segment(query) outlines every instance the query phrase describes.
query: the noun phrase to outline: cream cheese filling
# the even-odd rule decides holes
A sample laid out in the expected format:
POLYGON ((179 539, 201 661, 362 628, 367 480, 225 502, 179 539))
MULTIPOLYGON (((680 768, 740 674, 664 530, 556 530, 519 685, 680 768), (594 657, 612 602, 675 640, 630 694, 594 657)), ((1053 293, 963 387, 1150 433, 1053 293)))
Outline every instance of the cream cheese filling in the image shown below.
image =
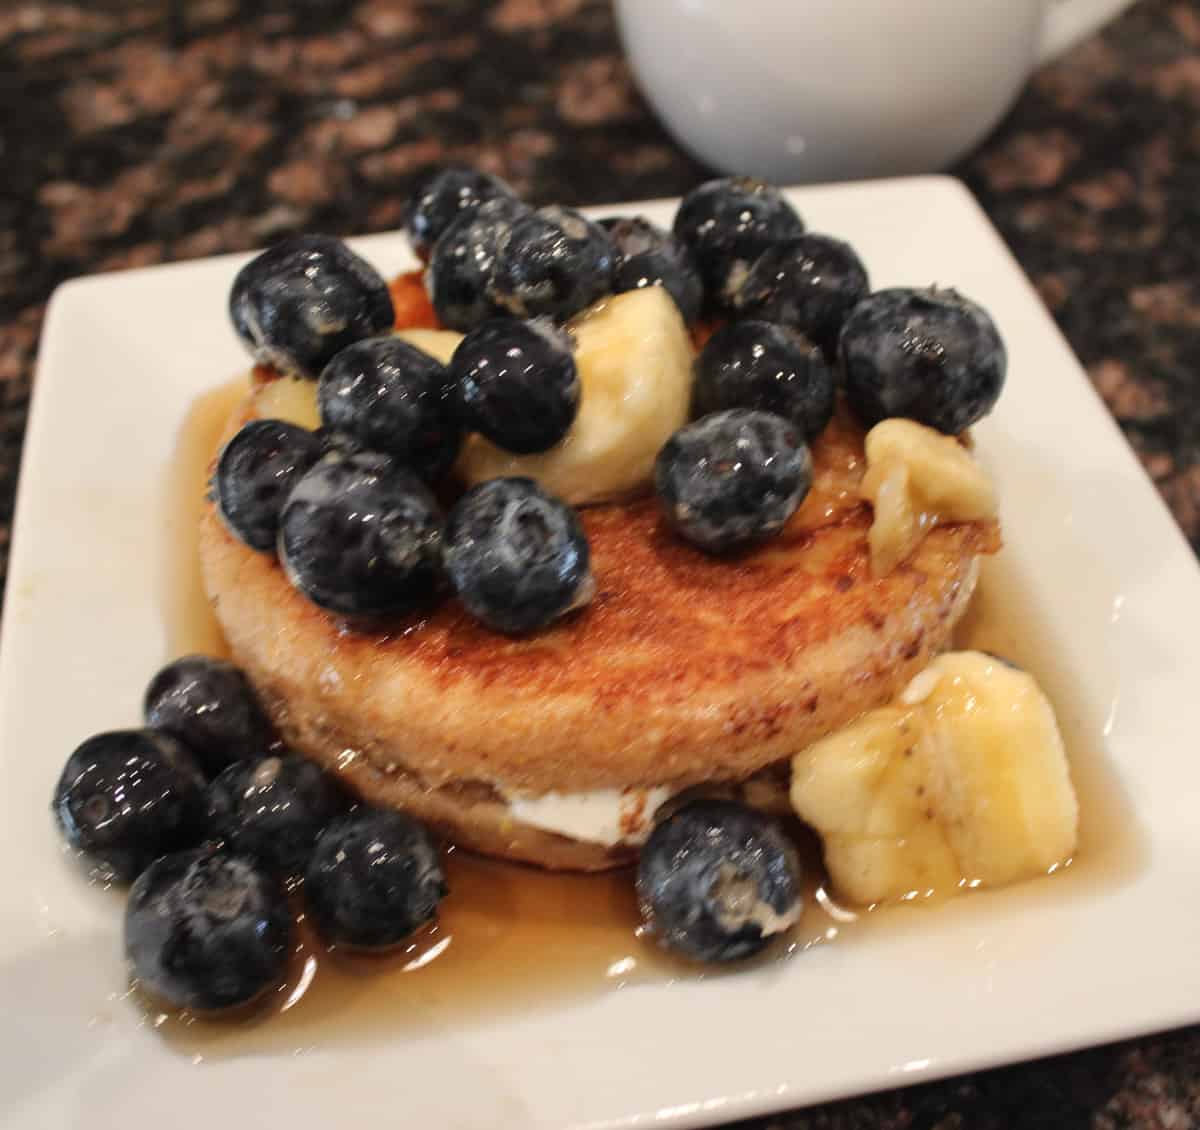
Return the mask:
POLYGON ((511 817, 518 822, 579 841, 610 846, 639 845, 645 842, 653 829, 655 812, 675 793, 671 788, 659 786, 646 789, 603 789, 579 793, 505 794, 511 817))

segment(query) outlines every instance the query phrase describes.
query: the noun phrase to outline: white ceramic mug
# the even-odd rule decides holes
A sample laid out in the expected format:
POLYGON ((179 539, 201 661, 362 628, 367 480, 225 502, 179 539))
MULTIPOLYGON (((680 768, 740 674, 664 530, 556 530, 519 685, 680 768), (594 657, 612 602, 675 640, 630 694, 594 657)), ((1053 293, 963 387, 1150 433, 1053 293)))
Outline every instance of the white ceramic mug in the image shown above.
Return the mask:
POLYGON ((635 76, 644 94, 674 136, 701 160, 725 171, 754 174, 782 183, 926 172, 944 168, 966 152, 994 126, 1012 104, 1032 69, 1112 18, 1133 0, 615 0, 620 32, 635 76))

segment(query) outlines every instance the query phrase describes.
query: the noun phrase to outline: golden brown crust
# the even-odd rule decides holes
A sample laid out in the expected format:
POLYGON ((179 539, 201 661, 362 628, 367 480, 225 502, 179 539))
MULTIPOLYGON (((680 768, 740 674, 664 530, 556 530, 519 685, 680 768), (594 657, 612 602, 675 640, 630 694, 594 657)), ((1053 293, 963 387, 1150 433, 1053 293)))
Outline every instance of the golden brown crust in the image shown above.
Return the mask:
POLYGON ((497 635, 472 620, 455 600, 446 600, 424 619, 390 623, 381 632, 359 633, 314 607, 290 587, 275 559, 249 551, 227 533, 211 509, 203 517, 201 556, 210 595, 235 657, 264 694, 284 735, 299 749, 334 765, 345 748, 370 765, 407 771, 433 789, 467 779, 533 793, 742 779, 887 700, 946 643, 972 583, 972 560, 999 547, 998 529, 991 522, 934 529, 912 560, 882 579, 871 576, 866 538, 871 512, 856 494, 862 468, 862 431, 841 414, 814 445, 815 487, 785 532, 767 546, 735 558, 713 559, 690 547, 665 529, 654 498, 586 510, 581 516, 591 544, 598 593, 591 606, 545 632, 519 640, 497 635))

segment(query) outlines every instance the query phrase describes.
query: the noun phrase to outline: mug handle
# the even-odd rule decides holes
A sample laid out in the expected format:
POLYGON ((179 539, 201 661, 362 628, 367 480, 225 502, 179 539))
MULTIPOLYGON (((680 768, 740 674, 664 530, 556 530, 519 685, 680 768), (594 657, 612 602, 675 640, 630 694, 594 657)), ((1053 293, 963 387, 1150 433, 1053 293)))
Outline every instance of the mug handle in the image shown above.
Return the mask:
POLYGON ((1054 58, 1118 15, 1123 10, 1131 4, 1133 0, 1049 0, 1039 48, 1038 61, 1042 63, 1054 58))

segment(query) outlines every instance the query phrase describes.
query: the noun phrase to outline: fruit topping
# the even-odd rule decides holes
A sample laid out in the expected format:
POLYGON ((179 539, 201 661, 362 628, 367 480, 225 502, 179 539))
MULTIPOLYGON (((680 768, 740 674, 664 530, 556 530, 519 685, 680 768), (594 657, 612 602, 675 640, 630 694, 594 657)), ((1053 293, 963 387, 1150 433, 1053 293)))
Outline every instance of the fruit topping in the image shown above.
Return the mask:
POLYGON ((563 438, 576 416, 580 397, 580 383, 568 335, 542 319, 526 322, 509 319, 492 319, 471 330, 455 351, 450 367, 460 415, 466 427, 480 433, 503 450, 523 454, 545 451, 563 438))
POLYGON ((801 915, 800 866, 793 846, 773 818, 733 801, 703 798, 686 804, 660 822, 641 851, 636 880, 642 915, 652 936, 665 948, 700 962, 724 962, 748 957, 762 950, 772 937, 792 927, 801 915))
POLYGON ((338 811, 340 796, 333 784, 317 765, 297 755, 272 755, 256 762, 242 761, 230 765, 208 786, 207 799, 210 835, 222 839, 237 852, 255 857, 267 868, 285 877, 303 874, 318 835, 338 811))
POLYGON ((791 798, 796 812, 819 833, 835 891, 845 900, 864 905, 908 897, 953 893, 964 886, 994 885, 1043 874, 1070 858, 1076 847, 1078 812, 1064 748, 1052 707, 1030 675, 980 652, 943 654, 911 682, 896 704, 870 712, 854 724, 810 746, 794 759, 791 798))
POLYGON ((717 553, 745 547, 781 531, 807 494, 812 482, 812 457, 796 426, 779 416, 761 411, 731 410, 710 415, 677 431, 661 450, 656 463, 654 482, 668 522, 687 540, 705 551, 717 553))
POLYGON ((807 233, 767 247, 755 262, 732 297, 732 304, 739 317, 755 318, 783 324, 805 335, 820 346, 831 361, 836 357, 838 337, 841 327, 852 308, 867 295, 869 288, 868 276, 860 260, 848 243, 823 235, 807 233))
POLYGON ((840 358, 850 405, 868 427, 887 417, 908 417, 948 434, 958 434, 991 412, 1004 385, 1007 361, 1005 347, 990 316, 980 306, 953 290, 893 288, 874 293, 860 302, 846 319, 840 338, 840 358))
POLYGON ((940 523, 990 520, 997 516, 997 500, 989 477, 959 440, 909 420, 891 418, 874 426, 865 439, 867 469, 860 487, 861 496, 874 504, 874 518, 868 535, 873 573, 882 576, 909 557, 929 531, 940 523))
POLYGON ((514 315, 525 318, 541 316, 564 320, 611 291, 614 262, 613 246, 603 228, 572 209, 552 205, 524 215, 513 223, 510 236, 498 253, 488 294, 499 307, 514 315))
POLYGON ((212 482, 218 513, 231 533, 251 548, 261 552, 274 552, 280 513, 290 491, 321 455, 321 445, 317 436, 306 428, 277 419, 256 419, 245 424, 223 447, 218 458, 212 482))
POLYGON ((750 267, 768 246, 780 240, 800 235, 804 230, 803 222, 778 189, 751 177, 728 177, 708 181, 689 192, 681 202, 674 220, 674 234, 690 247, 700 270, 708 304, 715 309, 727 309, 750 267))
POLYGON ((280 559, 292 584, 312 602, 328 610, 350 617, 394 614, 412 610, 433 595, 439 574, 443 520, 435 500, 421 481, 387 456, 372 452, 344 454, 334 450, 304 475, 289 497, 281 517, 278 547, 280 559))
POLYGON ((473 212, 462 215, 451 223, 434 245, 426 274, 426 288, 442 326, 465 332, 486 318, 501 313, 489 293, 498 253, 509 241, 513 225, 520 217, 530 213, 527 206, 512 198, 501 195, 483 203, 473 212))
POLYGON ((439 902, 449 892, 437 853, 424 827, 400 812, 362 808, 332 823, 319 837, 305 873, 304 896, 312 920, 323 938, 334 945, 366 949, 384 949, 400 943, 436 915, 439 902))
POLYGON ((808 441, 814 439, 827 425, 833 413, 835 389, 833 374, 820 350, 803 337, 770 322, 750 320, 731 323, 721 328, 709 340, 695 362, 694 411, 697 416, 735 408, 756 409, 774 413, 791 421, 808 441))
POLYGON ((94 876, 104 881, 131 881, 158 855, 194 844, 204 835, 204 777, 188 752, 173 736, 147 729, 105 732, 85 740, 69 757, 54 791, 53 811, 67 843, 87 860, 94 876))
POLYGON ((423 328, 412 328, 396 331, 395 336, 426 353, 444 365, 449 364, 455 350, 462 340, 463 335, 455 331, 423 328))
POLYGON ((271 727, 245 674, 232 663, 202 655, 189 655, 176 660, 162 668, 147 686, 143 706, 146 725, 166 731, 182 742, 197 759, 208 777, 214 776, 235 760, 262 757, 273 739, 271 727))
POLYGON ((282 981, 293 923, 281 882, 252 859, 211 846, 161 857, 144 871, 131 888, 125 914, 124 944, 131 971, 141 986, 171 1006, 197 1011, 215 1011, 245 1005, 282 981))
POLYGON ((423 260, 427 260, 436 241, 451 223, 461 215, 471 215, 486 201, 496 197, 513 197, 513 191, 504 181, 481 170, 450 165, 438 171, 426 179, 414 194, 408 205, 405 222, 405 230, 415 253, 423 260))
POLYGON ((498 631, 516 634, 540 628, 590 600, 594 587, 589 565, 589 546, 575 512, 527 478, 501 478, 482 483, 468 490, 451 511, 447 521, 445 555, 446 570, 458 596, 471 614, 498 631))
POLYGON ((381 337, 359 342, 338 353, 324 370, 318 383, 318 401, 323 425, 358 439, 366 448, 389 455, 427 482, 435 482, 450 468, 458 454, 462 436, 455 409, 452 380, 445 366, 426 352, 396 337, 381 337))
POLYGON ((273 419, 296 425, 311 432, 317 430, 321 423, 317 405, 316 384, 311 380, 286 376, 282 376, 272 380, 254 385, 252 392, 255 415, 262 419, 273 419))
POLYGON ((690 325, 699 318, 703 299, 703 287, 698 268, 687 246, 673 234, 658 227, 642 216, 610 218, 599 222, 608 233, 616 254, 613 291, 619 293, 656 285, 664 287, 675 301, 685 322, 690 325))
POLYGON ((337 238, 321 235, 303 235, 287 238, 256 257, 237 273, 228 303, 234 327, 258 362, 314 379, 337 352, 358 340, 384 332, 393 326, 394 314, 390 292, 381 275, 337 238))
POLYGON ((624 497, 650 481, 657 452, 672 433, 686 421, 692 380, 691 344, 677 308, 663 288, 650 287, 605 299, 576 318, 569 328, 575 340, 575 359, 582 391, 578 414, 562 442, 542 454, 521 456, 505 451, 478 435, 467 438, 457 471, 468 484, 505 476, 529 476, 550 492, 575 505, 624 497))

